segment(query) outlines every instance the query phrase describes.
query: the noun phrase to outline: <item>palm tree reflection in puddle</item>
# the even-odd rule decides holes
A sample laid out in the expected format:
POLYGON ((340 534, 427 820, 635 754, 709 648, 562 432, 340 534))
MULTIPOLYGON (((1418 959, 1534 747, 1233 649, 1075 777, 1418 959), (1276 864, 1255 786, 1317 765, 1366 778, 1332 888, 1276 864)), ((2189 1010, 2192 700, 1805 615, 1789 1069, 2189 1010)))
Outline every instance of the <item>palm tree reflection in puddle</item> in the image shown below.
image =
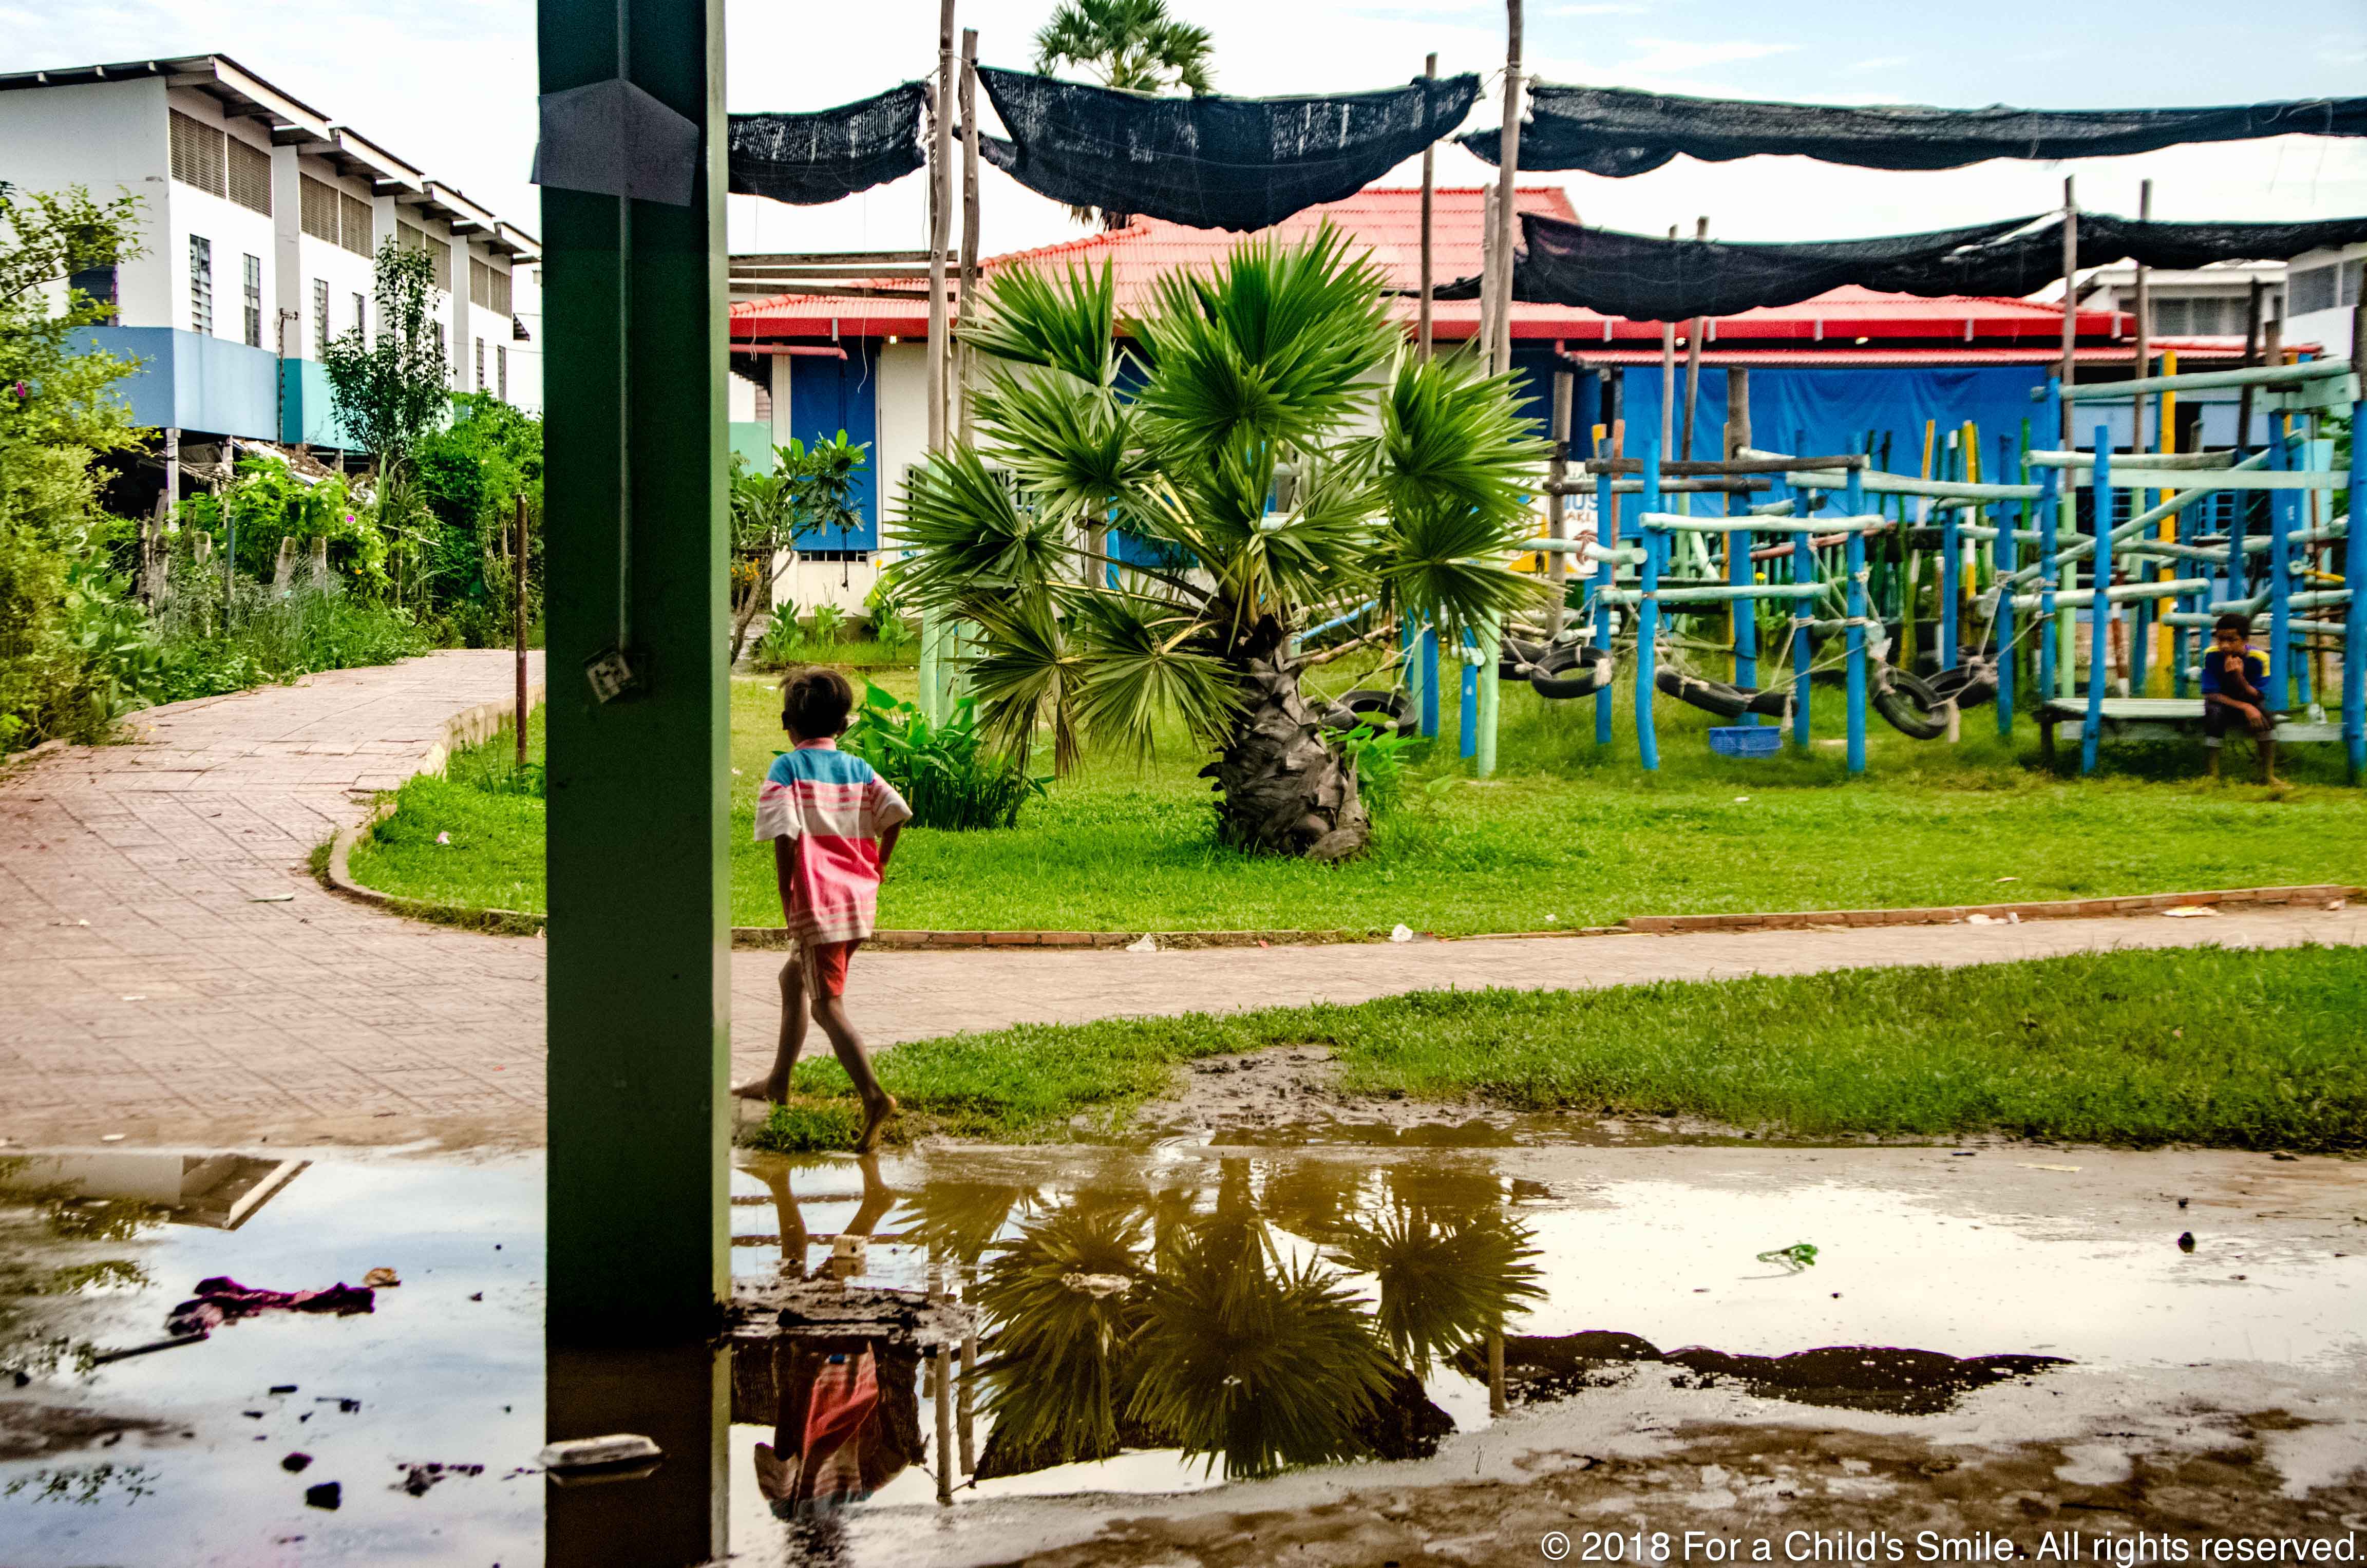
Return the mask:
POLYGON ((1235 1478, 1266 1474, 1292 1466, 1428 1452, 1452 1423, 1422 1396, 1418 1374, 1460 1347, 1501 1333, 1504 1318, 1541 1294, 1528 1231, 1503 1212, 1500 1182, 1489 1173, 1376 1204, 1362 1171, 1300 1161, 1274 1168, 1261 1203, 1246 1161, 1225 1162, 1211 1209, 1195 1210, 1187 1193, 1127 1194, 1120 1202, 1089 1189, 1031 1222, 983 1271, 976 1296, 991 1324, 983 1378, 996 1425, 978 1471, 981 1479, 1109 1456, 1126 1448, 1175 1447, 1235 1478), (1329 1245, 1328 1262, 1375 1278, 1377 1307, 1337 1268, 1289 1244, 1285 1231, 1329 1245))

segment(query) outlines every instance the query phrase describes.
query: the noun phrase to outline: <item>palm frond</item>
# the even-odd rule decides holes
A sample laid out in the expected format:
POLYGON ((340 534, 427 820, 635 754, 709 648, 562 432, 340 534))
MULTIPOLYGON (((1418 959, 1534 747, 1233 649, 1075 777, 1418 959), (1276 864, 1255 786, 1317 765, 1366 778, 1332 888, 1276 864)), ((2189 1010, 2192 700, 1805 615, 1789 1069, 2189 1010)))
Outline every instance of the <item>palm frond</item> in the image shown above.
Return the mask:
POLYGON ((979 599, 991 600, 1014 591, 1038 591, 1062 577, 1068 559, 1059 521, 1020 506, 1010 487, 986 466, 975 449, 959 445, 945 452, 930 454, 910 472, 899 529, 908 553, 902 572, 904 584, 921 604, 958 607, 979 599))
POLYGON ((1131 411, 1105 389, 1083 387, 1070 380, 1038 373, 1017 375, 998 368, 974 394, 974 414, 996 453, 1043 511, 1062 521, 1105 510, 1116 497, 1139 483, 1151 469, 1151 459, 1138 442, 1131 411))
POLYGON ((1047 591, 972 605, 970 613, 980 632, 980 651, 966 664, 966 672, 980 706, 981 722, 990 743, 1025 766, 1036 731, 1047 724, 1053 730, 1055 771, 1066 775, 1081 755, 1073 694, 1084 657, 1070 644, 1055 595, 1047 591))
POLYGON ((988 286, 980 321, 959 329, 962 339, 991 358, 1060 370, 1092 386, 1108 388, 1116 382, 1116 290, 1112 264, 1105 258, 1097 271, 1069 265, 1064 278, 1054 278, 1048 268, 1019 267, 996 273, 988 286))
POLYGON ((1069 629, 1070 645, 1082 653, 1082 669, 1072 683, 1077 718, 1092 738, 1144 757, 1151 755, 1156 719, 1163 710, 1177 713, 1197 744, 1218 744, 1239 704, 1232 672, 1221 659, 1197 645, 1205 640, 1206 623, 1195 609, 1110 594, 1082 595, 1074 604, 1069 629))
POLYGON ((1150 348, 1154 368, 1137 402, 1158 426, 1160 444, 1190 455, 1266 441, 1298 449, 1315 446, 1353 415, 1363 400, 1362 384, 1375 364, 1385 361, 1395 337, 1383 291, 1384 276, 1367 256, 1349 253, 1346 238, 1327 223, 1303 244, 1285 244, 1271 237, 1240 244, 1212 273, 1171 272, 1154 284, 1152 311, 1134 326, 1150 348))

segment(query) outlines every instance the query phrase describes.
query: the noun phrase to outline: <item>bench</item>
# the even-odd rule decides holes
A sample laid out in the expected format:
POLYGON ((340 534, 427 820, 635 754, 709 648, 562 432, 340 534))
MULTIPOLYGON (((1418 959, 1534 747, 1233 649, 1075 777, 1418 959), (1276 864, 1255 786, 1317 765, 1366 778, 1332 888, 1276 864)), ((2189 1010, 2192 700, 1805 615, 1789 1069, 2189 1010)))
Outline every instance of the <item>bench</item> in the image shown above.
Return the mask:
MULTIPOLYGON (((2101 704, 2100 742, 2178 740, 2202 728, 2205 706, 2203 699, 2106 698, 2101 704)), ((2058 727, 2069 742, 2084 739, 2087 705, 2085 699, 2057 699, 2044 700, 2037 709, 2042 762, 2053 764, 2058 727)), ((2274 737, 2281 743, 2334 743, 2342 738, 2339 723, 2298 722, 2291 715, 2274 715, 2274 737)))

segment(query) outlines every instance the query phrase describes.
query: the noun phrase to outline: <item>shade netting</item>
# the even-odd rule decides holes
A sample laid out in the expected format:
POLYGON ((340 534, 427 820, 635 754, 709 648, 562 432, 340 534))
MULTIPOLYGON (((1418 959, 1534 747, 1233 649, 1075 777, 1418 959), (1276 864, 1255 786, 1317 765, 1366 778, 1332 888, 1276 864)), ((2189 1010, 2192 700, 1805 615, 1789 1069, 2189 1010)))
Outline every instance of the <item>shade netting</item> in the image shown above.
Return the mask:
POLYGON ((926 164, 920 126, 927 95, 922 83, 909 83, 862 101, 816 112, 736 114, 729 116, 729 190, 802 205, 827 203, 910 174, 926 164))

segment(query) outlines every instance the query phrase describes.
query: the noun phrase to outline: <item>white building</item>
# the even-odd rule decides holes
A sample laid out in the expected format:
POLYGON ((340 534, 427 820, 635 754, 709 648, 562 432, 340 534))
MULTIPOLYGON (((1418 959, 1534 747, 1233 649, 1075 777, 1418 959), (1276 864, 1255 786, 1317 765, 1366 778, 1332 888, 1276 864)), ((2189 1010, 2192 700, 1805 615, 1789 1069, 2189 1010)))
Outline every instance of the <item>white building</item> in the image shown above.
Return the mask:
MULTIPOLYGON (((2282 263, 2230 263, 2192 269, 2147 269, 2146 279, 2153 338, 2227 336, 2240 338, 2247 334, 2253 285, 2260 287, 2262 332, 2270 322, 2284 319, 2288 267, 2282 263)), ((2081 301, 2092 309, 2135 312, 2135 267, 2124 264, 2095 269, 2082 286, 2081 301)), ((2288 326, 2286 341, 2297 341, 2288 326)))
POLYGON ((351 445, 334 418, 321 358, 323 343, 357 326, 373 333, 372 257, 386 238, 430 256, 439 287, 436 308, 457 391, 485 391, 528 411, 541 406, 541 344, 520 323, 539 324, 537 239, 465 196, 218 54, 0 75, 0 181, 31 191, 82 186, 101 201, 127 192, 141 199, 139 253, 108 274, 77 278, 75 285, 118 307, 114 324, 92 331, 96 345, 143 362, 121 388, 140 421, 165 432, 167 457, 230 437, 344 450, 351 445))
POLYGON ((2367 243, 2308 253, 2293 260, 2287 271, 2291 316, 2287 335, 2322 342, 2331 355, 2348 355, 2354 341, 2354 318, 2361 302, 2363 273, 2367 273, 2367 243))

